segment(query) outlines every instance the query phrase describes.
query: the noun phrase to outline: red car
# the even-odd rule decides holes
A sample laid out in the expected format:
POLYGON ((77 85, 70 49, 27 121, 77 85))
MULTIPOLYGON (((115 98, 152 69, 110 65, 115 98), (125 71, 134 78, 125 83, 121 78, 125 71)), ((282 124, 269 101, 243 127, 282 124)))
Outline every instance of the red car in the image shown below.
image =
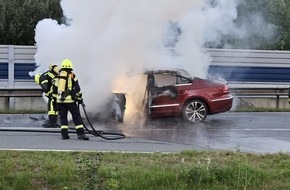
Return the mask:
POLYGON ((157 71, 148 71, 144 73, 147 75, 147 81, 145 105, 145 110, 150 117, 178 116, 182 116, 187 122, 199 122, 205 120, 208 115, 229 111, 231 109, 233 101, 233 97, 230 93, 227 84, 224 82, 198 78, 197 77, 193 78, 184 70, 159 70, 157 71))

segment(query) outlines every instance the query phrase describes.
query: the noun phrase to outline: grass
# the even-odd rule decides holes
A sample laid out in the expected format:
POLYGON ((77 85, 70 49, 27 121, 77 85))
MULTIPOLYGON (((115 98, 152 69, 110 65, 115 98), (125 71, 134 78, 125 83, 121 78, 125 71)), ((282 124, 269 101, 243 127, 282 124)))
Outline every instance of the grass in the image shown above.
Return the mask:
POLYGON ((256 190, 265 189, 290 189, 290 155, 281 153, 277 154, 263 154, 261 155, 238 152, 223 152, 197 151, 193 150, 179 153, 166 154, 158 153, 147 154, 143 153, 109 153, 87 152, 43 152, 21 151, 0 151, 0 189, 11 190, 45 189, 98 190, 133 190, 137 189, 148 190, 168 190, 217 189, 258 189, 256 190))

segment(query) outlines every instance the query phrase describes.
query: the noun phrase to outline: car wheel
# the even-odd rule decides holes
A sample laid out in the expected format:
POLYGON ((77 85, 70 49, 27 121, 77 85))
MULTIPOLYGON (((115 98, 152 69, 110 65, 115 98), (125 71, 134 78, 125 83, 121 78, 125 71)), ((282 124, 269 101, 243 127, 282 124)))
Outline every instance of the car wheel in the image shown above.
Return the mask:
POLYGON ((207 106, 203 101, 199 100, 190 100, 190 101, 186 103, 183 109, 183 113, 182 111, 183 117, 184 119, 189 122, 199 122, 205 120, 208 114, 208 111, 207 106))

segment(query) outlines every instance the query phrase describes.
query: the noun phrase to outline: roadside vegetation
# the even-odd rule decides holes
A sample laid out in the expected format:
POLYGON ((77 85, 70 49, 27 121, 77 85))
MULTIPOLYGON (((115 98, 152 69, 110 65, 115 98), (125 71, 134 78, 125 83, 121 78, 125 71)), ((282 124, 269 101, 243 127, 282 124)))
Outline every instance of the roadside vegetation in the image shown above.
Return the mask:
POLYGON ((141 189, 143 190, 156 189, 161 190, 178 189, 182 190, 203 189, 242 189, 269 189, 290 189, 290 155, 281 153, 277 154, 263 154, 259 155, 255 154, 243 153, 238 150, 235 152, 228 152, 198 151, 194 150, 168 154, 156 153, 115 153, 85 152, 52 152, 14 151, 3 151, 0 151, 0 189, 26 190, 35 189, 62 189, 103 190, 107 189, 114 190, 122 189, 131 190, 141 189))

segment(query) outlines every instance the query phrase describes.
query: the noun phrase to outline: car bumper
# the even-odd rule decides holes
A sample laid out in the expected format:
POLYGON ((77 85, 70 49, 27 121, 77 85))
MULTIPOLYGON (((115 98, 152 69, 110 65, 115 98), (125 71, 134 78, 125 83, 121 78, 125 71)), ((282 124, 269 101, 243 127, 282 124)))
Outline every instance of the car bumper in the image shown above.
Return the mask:
POLYGON ((211 107, 210 105, 211 109, 210 114, 213 114, 223 112, 229 111, 232 107, 233 103, 233 96, 229 94, 224 96, 223 97, 211 100, 211 107))

